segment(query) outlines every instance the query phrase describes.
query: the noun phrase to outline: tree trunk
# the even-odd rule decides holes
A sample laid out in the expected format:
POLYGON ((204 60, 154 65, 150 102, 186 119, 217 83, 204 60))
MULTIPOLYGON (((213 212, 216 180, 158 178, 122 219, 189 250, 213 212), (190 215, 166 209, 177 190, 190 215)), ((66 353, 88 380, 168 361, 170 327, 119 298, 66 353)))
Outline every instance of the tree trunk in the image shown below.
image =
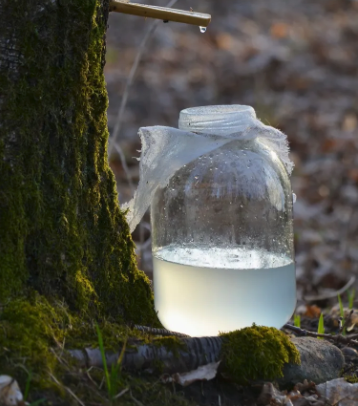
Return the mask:
POLYGON ((106 113, 108 101, 103 72, 105 61, 105 36, 107 25, 109 0, 0 0, 0 304, 21 297, 28 297, 37 292, 48 299, 64 301, 72 311, 139 323, 157 323, 148 279, 136 267, 134 247, 124 215, 119 208, 114 177, 108 165, 107 154, 108 135, 106 113))

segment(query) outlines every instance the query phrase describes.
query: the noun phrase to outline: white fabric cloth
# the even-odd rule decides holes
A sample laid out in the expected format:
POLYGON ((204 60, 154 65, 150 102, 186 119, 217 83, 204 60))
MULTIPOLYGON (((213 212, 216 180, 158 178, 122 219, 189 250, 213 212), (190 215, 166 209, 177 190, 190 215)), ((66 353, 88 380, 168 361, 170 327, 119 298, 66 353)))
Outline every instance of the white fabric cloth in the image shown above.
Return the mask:
MULTIPOLYGON (((218 119, 202 125, 197 123, 193 126, 194 132, 163 126, 143 127, 138 130, 142 145, 140 160, 140 179, 138 187, 132 200, 122 206, 122 210, 128 210, 127 217, 131 232, 133 232, 152 202, 157 187, 165 187, 176 171, 200 156, 210 152, 236 139, 241 140, 251 140, 258 138, 272 150, 282 161, 289 175, 292 173, 293 164, 289 157, 289 148, 286 135, 274 128, 266 125, 256 118, 253 108, 246 116, 244 122, 230 115, 226 118, 223 114, 218 119)), ((188 128, 188 122, 182 123, 181 127, 188 128)), ((216 107, 211 105, 208 109, 216 107)))

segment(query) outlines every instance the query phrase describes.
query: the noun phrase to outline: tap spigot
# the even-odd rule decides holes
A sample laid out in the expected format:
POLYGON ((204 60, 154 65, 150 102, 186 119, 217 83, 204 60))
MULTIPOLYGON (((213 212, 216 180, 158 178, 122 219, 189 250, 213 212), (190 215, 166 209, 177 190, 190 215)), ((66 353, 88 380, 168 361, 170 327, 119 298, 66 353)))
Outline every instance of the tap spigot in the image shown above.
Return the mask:
POLYGON ((210 14, 195 12, 189 9, 189 11, 156 6, 134 3, 128 1, 110 0, 110 11, 121 13, 134 15, 162 20, 166 22, 170 21, 196 25, 200 27, 207 27, 212 19, 210 14))

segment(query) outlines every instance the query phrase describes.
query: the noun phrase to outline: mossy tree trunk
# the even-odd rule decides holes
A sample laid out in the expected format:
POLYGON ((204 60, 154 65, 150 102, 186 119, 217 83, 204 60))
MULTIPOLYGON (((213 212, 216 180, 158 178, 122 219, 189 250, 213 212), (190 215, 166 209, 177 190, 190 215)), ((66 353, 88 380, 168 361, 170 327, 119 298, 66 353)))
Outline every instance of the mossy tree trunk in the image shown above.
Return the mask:
POLYGON ((108 0, 0 0, 0 303, 5 303, 20 297, 31 297, 34 291, 51 300, 64 301, 73 311, 138 323, 157 323, 149 283, 143 273, 137 270, 133 243, 123 214, 119 208, 114 177, 107 162, 107 144, 108 136, 106 112, 108 102, 103 73, 105 61, 105 38, 108 14, 108 0))

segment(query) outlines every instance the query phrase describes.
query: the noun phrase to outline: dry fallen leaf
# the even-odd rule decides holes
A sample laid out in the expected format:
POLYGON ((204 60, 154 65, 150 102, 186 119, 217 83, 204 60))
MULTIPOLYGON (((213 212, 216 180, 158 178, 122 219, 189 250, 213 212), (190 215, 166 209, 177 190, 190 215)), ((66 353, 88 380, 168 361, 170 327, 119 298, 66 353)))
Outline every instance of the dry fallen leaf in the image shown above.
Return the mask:
POLYGON ((265 383, 263 387, 262 391, 257 401, 259 405, 266 406, 266 405, 285 406, 293 406, 292 402, 291 401, 287 395, 282 393, 277 389, 276 389, 272 383, 265 383))
POLYGON ((353 384, 348 382, 343 378, 339 378, 317 385, 316 388, 317 392, 322 396, 326 398, 331 404, 339 406, 358 406, 358 383, 353 384))
MULTIPOLYGON (((354 326, 358 324, 358 311, 355 309, 344 308, 343 310, 344 316, 345 321, 346 319, 346 327, 348 332, 353 330, 354 326)), ((332 316, 339 317, 340 315, 340 311, 339 304, 338 304, 331 308, 330 315, 332 316)))
POLYGON ((183 386, 187 386, 191 384, 196 381, 203 380, 207 380, 207 381, 212 379, 216 377, 218 367, 221 361, 211 363, 201 366, 194 370, 189 372, 181 373, 176 373, 171 376, 166 376, 162 379, 166 382, 174 382, 179 384, 183 386))
POLYGON ((305 317, 316 319, 314 318, 318 318, 320 316, 321 310, 318 306, 314 305, 301 305, 296 309, 296 313, 300 315, 307 316, 305 317))
POLYGON ((23 400, 23 396, 18 384, 16 380, 9 376, 5 375, 0 375, 0 406, 22 406, 26 404, 23 400))

